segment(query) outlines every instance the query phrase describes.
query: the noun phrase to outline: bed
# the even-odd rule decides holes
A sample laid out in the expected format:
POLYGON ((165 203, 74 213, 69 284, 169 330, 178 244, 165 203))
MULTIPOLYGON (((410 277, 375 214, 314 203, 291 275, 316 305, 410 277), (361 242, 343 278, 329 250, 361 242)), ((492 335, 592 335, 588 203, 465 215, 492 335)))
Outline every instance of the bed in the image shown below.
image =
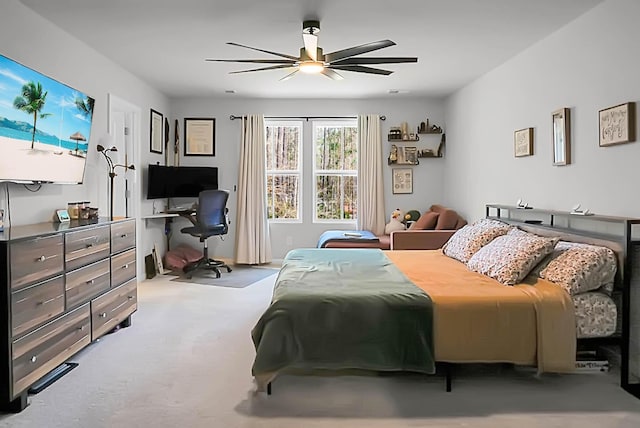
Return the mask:
MULTIPOLYGON (((506 286, 487 275, 469 270, 467 264, 446 255, 440 250, 383 251, 376 249, 300 249, 288 253, 276 281, 273 300, 251 333, 257 353, 252 370, 259 390, 270 390, 270 383, 278 374, 294 369, 351 369, 413 371, 432 374, 437 363, 510 363, 537 367, 538 372, 569 372, 575 369, 577 339, 610 336, 616 331, 616 306, 603 290, 572 296, 555 283, 531 274, 511 286, 506 286), (410 311, 413 317, 397 321, 395 317, 410 311), (390 344, 403 352, 393 353, 384 347, 390 344), (405 353, 422 359, 405 361, 405 353), (595 317, 591 308, 599 307, 595 317)), ((585 241, 584 237, 563 235, 563 239, 585 241)), ((447 373, 447 390, 451 379, 447 373)))

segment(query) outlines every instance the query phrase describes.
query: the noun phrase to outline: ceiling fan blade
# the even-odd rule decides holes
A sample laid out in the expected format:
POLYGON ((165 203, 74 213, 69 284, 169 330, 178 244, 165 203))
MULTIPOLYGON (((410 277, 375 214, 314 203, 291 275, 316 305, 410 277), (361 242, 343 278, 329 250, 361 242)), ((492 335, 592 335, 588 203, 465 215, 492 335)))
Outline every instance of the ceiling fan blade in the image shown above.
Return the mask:
POLYGON ((299 70, 300 69, 297 69, 292 72, 288 74, 280 79, 278 80, 280 81, 284 81, 288 80, 294 76, 299 70))
POLYGON ((236 46, 245 48, 265 53, 286 58, 297 61, 299 60, 299 58, 289 55, 270 51, 252 47, 232 42, 227 42, 228 45, 236 46))
POLYGON ((332 62, 331 65, 352 65, 375 64, 381 64, 404 63, 414 63, 418 62, 418 58, 414 57, 379 57, 377 58, 349 58, 337 61, 332 62))
POLYGON ((373 51, 395 45, 394 41, 388 40, 380 40, 382 41, 373 42, 349 48, 329 53, 325 55, 325 61, 330 63, 341 59, 350 57, 373 51))
POLYGON ((341 80, 345 79, 338 73, 333 70, 328 68, 324 68, 320 73, 332 79, 333 80, 341 80))
POLYGON ((329 68, 333 69, 356 72, 372 74, 385 75, 389 75, 393 73, 393 71, 385 70, 376 68, 360 66, 356 65, 330 65, 329 68))
POLYGON ((313 61, 317 61, 317 47, 318 38, 316 35, 303 33, 303 38, 305 50, 307 54, 313 61))
POLYGON ((289 64, 293 65, 298 61, 290 60, 257 60, 259 59, 253 60, 241 60, 221 59, 205 59, 205 61, 223 62, 246 63, 272 64, 289 64))
POLYGON ((237 74, 250 72, 259 71, 272 70, 277 69, 288 68, 293 67, 290 65, 277 65, 273 66, 267 67, 253 69, 237 71, 230 72, 229 74, 237 74))

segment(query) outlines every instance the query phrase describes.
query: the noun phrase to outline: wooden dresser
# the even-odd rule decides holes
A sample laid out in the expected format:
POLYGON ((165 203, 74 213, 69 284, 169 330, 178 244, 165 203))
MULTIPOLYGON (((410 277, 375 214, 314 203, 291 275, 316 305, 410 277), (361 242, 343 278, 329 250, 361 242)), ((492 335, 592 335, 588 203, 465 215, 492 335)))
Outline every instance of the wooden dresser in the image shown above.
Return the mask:
POLYGON ((78 221, 68 224, 46 223, 12 227, 0 232, 0 301, 0 410, 20 412, 27 404, 28 388, 93 341, 118 326, 126 327, 131 324, 131 315, 137 308, 135 219, 114 221, 78 221))

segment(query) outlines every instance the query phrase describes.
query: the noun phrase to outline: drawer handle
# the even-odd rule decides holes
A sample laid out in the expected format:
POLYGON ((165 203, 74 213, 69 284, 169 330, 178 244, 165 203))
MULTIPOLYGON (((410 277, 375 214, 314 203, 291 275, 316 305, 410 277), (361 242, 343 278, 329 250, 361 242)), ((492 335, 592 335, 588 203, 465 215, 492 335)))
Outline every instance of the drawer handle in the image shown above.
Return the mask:
POLYGON ((57 255, 53 255, 48 257, 44 255, 42 255, 34 260, 37 262, 43 262, 49 259, 55 258, 56 256, 57 255))
POLYGON ((132 295, 128 296, 128 300, 133 300, 135 296, 130 296, 132 295))
POLYGON ((95 279, 91 279, 91 280, 86 281, 86 284, 91 285, 93 285, 95 283, 95 279))
POLYGON ((108 313, 104 312, 98 315, 100 316, 98 317, 102 318, 106 318, 107 314, 108 313))
POLYGON ((83 325, 79 327, 78 326, 77 330, 82 331, 85 329, 85 326, 83 325))
POLYGON ((86 248, 90 248, 94 246, 96 244, 94 243, 88 243, 87 245, 86 243, 86 248))
POLYGON ((126 264, 122 266, 122 269, 128 269, 129 268, 129 264, 126 264))
POLYGON ((35 363, 37 360, 37 355, 36 357, 35 355, 30 358, 31 363, 35 363))
POLYGON ((126 234, 122 234, 121 236, 120 234, 120 238, 125 238, 129 235, 126 234))
POLYGON ((57 301, 57 297, 55 297, 38 303, 40 305, 44 305, 55 301, 56 299, 57 301))

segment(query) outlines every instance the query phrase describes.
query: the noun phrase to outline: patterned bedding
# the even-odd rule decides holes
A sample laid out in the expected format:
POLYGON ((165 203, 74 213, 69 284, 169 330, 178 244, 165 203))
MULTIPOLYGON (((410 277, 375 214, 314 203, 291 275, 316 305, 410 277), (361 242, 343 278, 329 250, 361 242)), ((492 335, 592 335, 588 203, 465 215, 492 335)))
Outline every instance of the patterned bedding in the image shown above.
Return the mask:
POLYGON ((575 308, 576 326, 576 332, 577 338, 582 338, 605 337, 612 335, 616 330, 617 310, 615 303, 609 296, 599 292, 587 292, 572 296, 572 300, 575 308))

